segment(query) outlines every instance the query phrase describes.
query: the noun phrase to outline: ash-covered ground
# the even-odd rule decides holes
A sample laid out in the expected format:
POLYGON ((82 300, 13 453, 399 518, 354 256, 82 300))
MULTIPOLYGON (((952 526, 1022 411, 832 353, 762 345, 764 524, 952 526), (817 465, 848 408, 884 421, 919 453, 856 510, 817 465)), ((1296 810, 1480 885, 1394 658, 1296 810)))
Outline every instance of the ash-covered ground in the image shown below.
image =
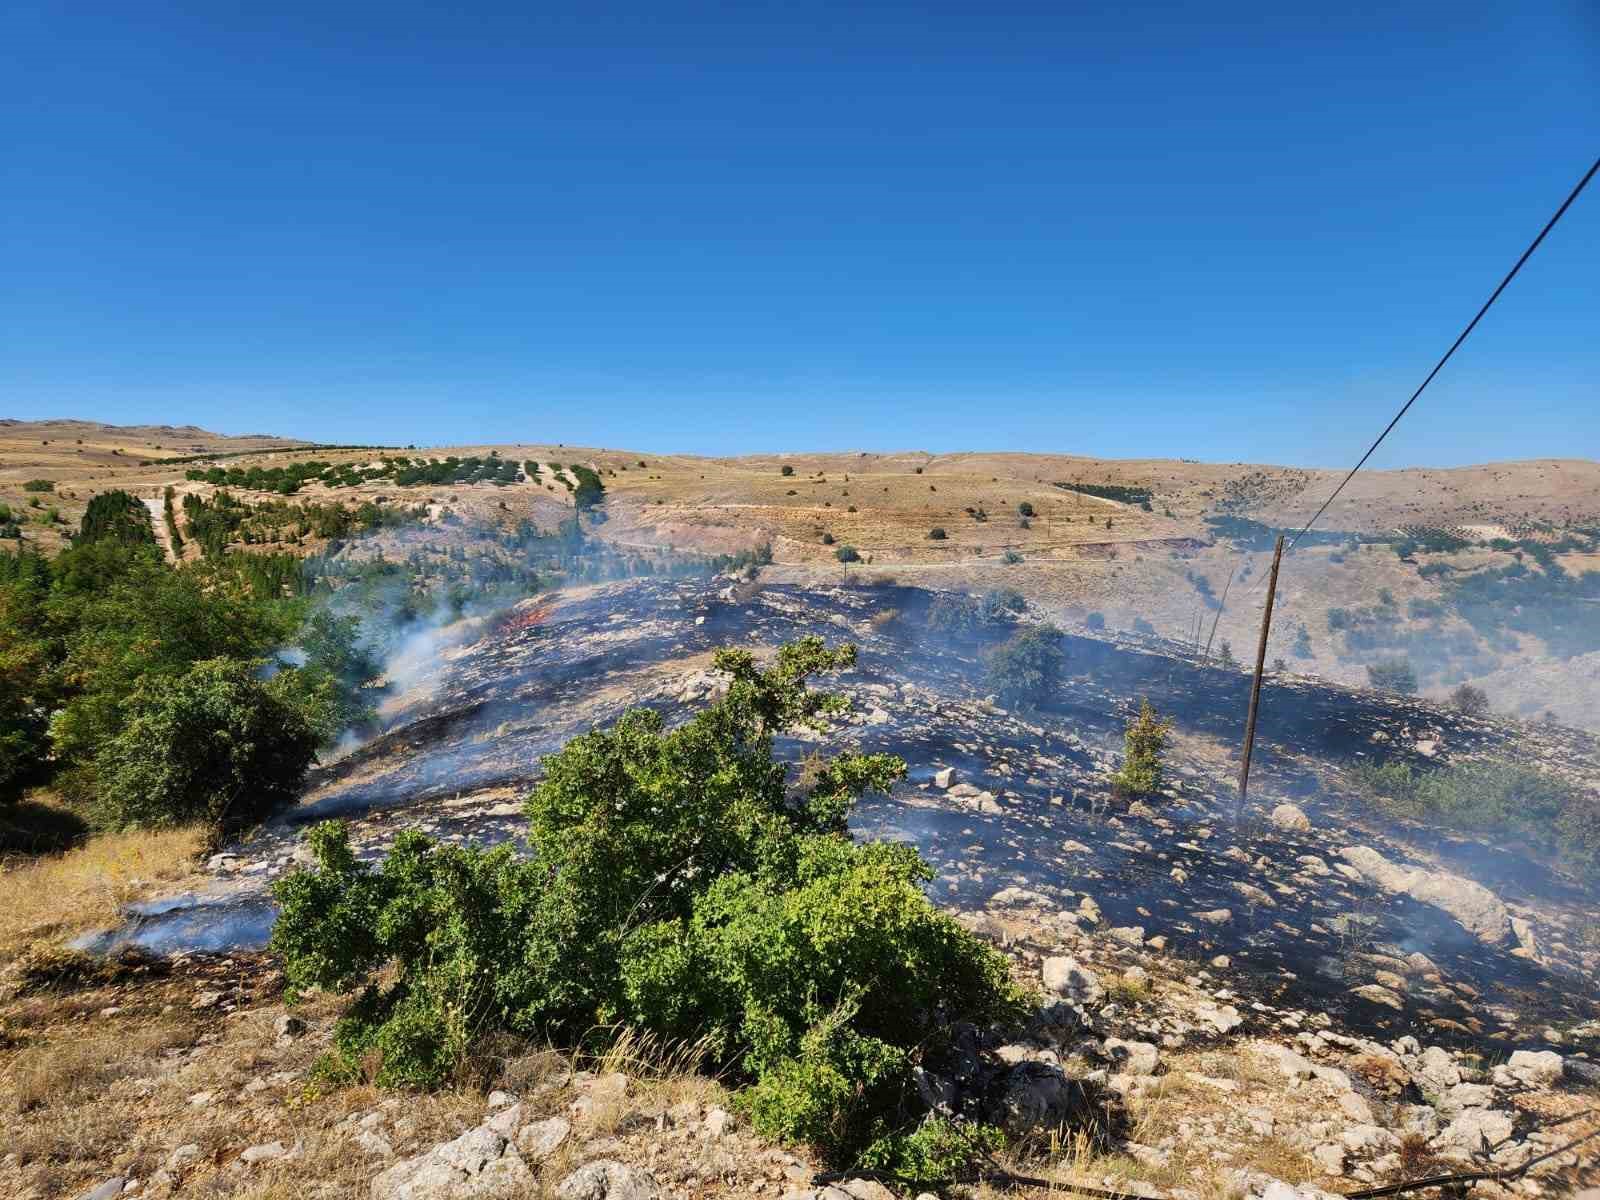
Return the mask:
MULTIPOLYGON (((893 793, 861 805, 852 823, 860 835, 913 841, 939 872, 932 895, 1026 958, 1047 953, 1063 932, 1087 929, 1208 972, 1257 1005, 1255 1020, 1291 1032, 1311 1009, 1360 1032, 1490 1049, 1559 1043, 1597 1030, 1597 897, 1519 848, 1391 823, 1342 783, 1342 771, 1365 755, 1448 762, 1481 757, 1532 761, 1589 789, 1600 779, 1600 746, 1589 734, 1464 717, 1429 704, 1277 674, 1266 681, 1249 806, 1238 813, 1233 780, 1249 676, 1198 663, 1167 643, 1067 638, 1069 681, 1055 702, 1038 711, 1007 711, 985 697, 983 658, 1005 629, 950 640, 925 622, 930 593, 893 586, 768 586, 720 581, 612 583, 529 599, 496 618, 462 623, 413 649, 384 712, 386 731, 317 770, 299 806, 213 860, 214 888, 152 906, 99 945, 130 941, 160 951, 242 948, 264 943, 273 916, 267 884, 295 864, 306 825, 331 816, 348 819, 364 852, 379 855, 395 831, 417 827, 442 839, 490 843, 519 835, 521 796, 538 777, 540 756, 637 704, 683 718, 717 690, 710 654, 719 646, 772 647, 807 633, 860 646, 857 670, 822 684, 850 695, 852 711, 824 741, 903 755, 911 774, 893 793), (1143 697, 1177 725, 1165 794, 1129 805, 1111 794, 1124 724, 1143 697)), ((779 750, 798 764, 812 746, 790 739, 779 750)))

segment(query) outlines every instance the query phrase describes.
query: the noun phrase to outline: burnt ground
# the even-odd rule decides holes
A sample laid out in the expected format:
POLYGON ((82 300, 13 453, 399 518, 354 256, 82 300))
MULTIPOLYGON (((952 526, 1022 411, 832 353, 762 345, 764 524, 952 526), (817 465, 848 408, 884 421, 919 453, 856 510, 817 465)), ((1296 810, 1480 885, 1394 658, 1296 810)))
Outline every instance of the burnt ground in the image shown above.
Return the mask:
MULTIPOLYGON (((852 714, 821 745, 898 753, 911 765, 907 782, 859 807, 852 824, 863 835, 912 840, 938 871, 931 894, 982 928, 988 914, 1021 900, 1044 919, 1131 930, 1156 951, 1201 966, 1226 955, 1228 984, 1269 1011, 1280 1005, 1325 1011, 1353 1029, 1490 1049, 1534 1044, 1595 1018, 1597 897, 1524 850, 1391 823, 1341 782, 1344 768, 1366 755, 1441 762, 1483 757, 1534 761, 1592 788, 1600 770, 1596 739, 1572 730, 1470 719, 1422 702, 1277 674, 1265 684, 1249 810, 1236 815, 1232 776, 1249 679, 1241 672, 1201 664, 1168 643, 1067 638, 1070 679, 1054 704, 1027 713, 1005 711, 984 698, 983 658, 1005 629, 954 637, 933 633, 923 618, 931 594, 907 587, 815 587, 636 581, 540 597, 439 651, 436 671, 386 704, 387 731, 317 770, 300 804, 215 861, 215 888, 150 907, 99 946, 130 942, 158 950, 245 948, 263 943, 273 915, 265 884, 295 865, 304 826, 335 815, 350 820, 362 851, 376 856, 399 828, 420 828, 443 839, 489 843, 517 836, 520 794, 538 777, 540 756, 639 703, 679 720, 715 691, 709 652, 720 646, 772 647, 806 633, 859 645, 858 669, 831 683, 853 698, 852 714), (1520 944, 1486 945, 1439 908, 1375 888, 1339 860, 1341 848, 1372 845, 1395 862, 1465 874, 1492 889, 1529 934, 1520 944), (1166 794, 1132 805, 1113 798, 1110 783, 1124 723, 1144 696, 1177 725, 1166 794), (1309 830, 1281 830, 1263 815, 1285 799, 1306 810, 1309 830), (933 776, 948 766, 953 787, 939 788, 933 776)), ((780 749, 798 760, 815 744, 796 738, 780 749)))

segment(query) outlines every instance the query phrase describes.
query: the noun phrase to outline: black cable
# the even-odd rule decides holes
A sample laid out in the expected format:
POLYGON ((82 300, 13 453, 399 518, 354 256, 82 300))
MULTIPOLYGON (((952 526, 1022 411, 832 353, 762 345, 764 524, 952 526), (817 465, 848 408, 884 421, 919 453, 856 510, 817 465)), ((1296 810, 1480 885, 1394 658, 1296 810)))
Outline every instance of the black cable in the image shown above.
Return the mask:
POLYGON ((1325 512, 1353 477, 1367 461, 1465 340, 1594 176, 1600 169, 1600 157, 1591 166, 1487 300, 1415 391, 1329 497, 1300 531, 1289 542, 1287 548, 1291 550, 1325 512))

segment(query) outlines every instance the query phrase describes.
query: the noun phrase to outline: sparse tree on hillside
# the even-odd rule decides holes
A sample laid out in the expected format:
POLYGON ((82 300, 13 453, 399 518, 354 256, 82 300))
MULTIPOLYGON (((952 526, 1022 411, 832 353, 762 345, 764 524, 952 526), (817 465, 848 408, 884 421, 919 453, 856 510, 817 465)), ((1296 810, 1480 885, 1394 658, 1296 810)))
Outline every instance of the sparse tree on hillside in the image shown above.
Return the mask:
POLYGON ((1125 795, 1148 795, 1159 791, 1163 781, 1163 762, 1165 750, 1170 740, 1172 722, 1160 718, 1147 699, 1142 701, 1139 715, 1126 725, 1124 762, 1113 778, 1114 786, 1125 795))
POLYGON ((1468 716, 1481 716, 1489 710, 1489 700, 1485 691, 1464 682, 1451 693, 1451 701, 1459 711, 1468 716))

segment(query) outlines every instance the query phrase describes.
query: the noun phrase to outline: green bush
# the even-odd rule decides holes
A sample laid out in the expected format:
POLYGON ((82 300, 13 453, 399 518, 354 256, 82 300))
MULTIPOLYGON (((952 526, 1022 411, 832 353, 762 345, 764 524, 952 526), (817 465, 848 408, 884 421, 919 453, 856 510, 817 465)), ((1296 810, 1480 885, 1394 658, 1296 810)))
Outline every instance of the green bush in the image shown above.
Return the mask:
POLYGON ((780 474, 784 477, 791 477, 794 473, 794 466, 785 463, 780 469, 780 474))
POLYGON ((948 536, 946 530, 942 527, 932 527, 927 536, 929 540, 946 540, 948 536))
POLYGON ((177 679, 153 681, 134 692, 124 729, 101 747, 95 761, 98 784, 97 818, 111 828, 150 827, 200 820, 224 834, 253 823, 279 804, 292 801, 314 756, 317 736, 302 714, 256 678, 255 664, 228 658, 200 661, 177 679))
POLYGON ((843 545, 838 547, 835 553, 836 559, 842 563, 851 563, 860 561, 860 556, 857 550, 853 546, 847 545, 843 545))
POLYGON ((1019 552, 1013 549, 1006 549, 1002 556, 1002 561, 1007 565, 1014 565, 1022 563, 1025 557, 1019 552))
POLYGON ((79 542, 85 544, 105 540, 131 546, 156 544, 149 512, 141 502, 125 491, 114 490, 95 495, 89 502, 81 521, 79 542))
POLYGON ((23 485, 23 491, 33 493, 53 493, 55 489, 55 481, 46 479, 36 479, 27 481, 23 485))
POLYGON ((1139 715, 1126 725, 1124 762, 1113 778, 1114 785, 1125 794, 1148 795, 1159 791, 1163 781, 1163 754, 1169 742, 1172 726, 1171 721, 1160 719, 1147 699, 1142 701, 1139 715))
POLYGON ((1005 704, 1036 705, 1045 702, 1059 691, 1065 660, 1062 631, 1051 625, 1038 625, 1023 629, 993 651, 988 662, 987 684, 1005 704))
POLYGON ((1417 693, 1419 685, 1415 672, 1408 659, 1394 658, 1367 665, 1368 682, 1375 688, 1410 695, 1417 693))
POLYGON ((1535 769, 1511 763, 1471 763, 1422 771, 1405 762, 1390 761, 1379 764, 1359 763, 1352 771, 1357 788, 1386 811, 1408 818, 1466 831, 1517 834, 1580 870, 1593 872, 1600 867, 1600 811, 1593 797, 1535 769))
POLYGON ((853 666, 854 647, 828 650, 818 637, 783 646, 772 666, 759 670, 748 651, 720 651, 715 665, 732 678, 723 698, 671 732, 654 710, 633 709, 610 728, 582 735, 544 761, 545 777, 527 800, 527 854, 435 844, 417 832, 402 833, 377 869, 356 862, 342 826, 324 823, 310 834, 317 867, 282 880, 274 890, 283 910, 272 935, 293 996, 315 986, 358 994, 336 1029, 337 1066, 372 1063, 382 1084, 429 1087, 446 1079, 479 1038, 501 1032, 577 1046, 600 1025, 622 1024, 701 1044, 744 1090, 739 1102, 763 1134, 814 1144, 829 1159, 844 1161, 913 1120, 917 1106, 908 1076, 920 1053, 958 1020, 990 1021, 1017 1010, 1002 958, 933 907, 922 892, 932 871, 908 845, 851 842, 844 820, 854 798, 904 777, 905 763, 891 756, 843 754, 823 763, 799 794, 786 787, 786 766, 772 758, 774 735, 799 725, 822 727, 844 701, 805 688, 808 675, 853 666), (394 970, 383 984, 373 978, 387 964, 394 970))

